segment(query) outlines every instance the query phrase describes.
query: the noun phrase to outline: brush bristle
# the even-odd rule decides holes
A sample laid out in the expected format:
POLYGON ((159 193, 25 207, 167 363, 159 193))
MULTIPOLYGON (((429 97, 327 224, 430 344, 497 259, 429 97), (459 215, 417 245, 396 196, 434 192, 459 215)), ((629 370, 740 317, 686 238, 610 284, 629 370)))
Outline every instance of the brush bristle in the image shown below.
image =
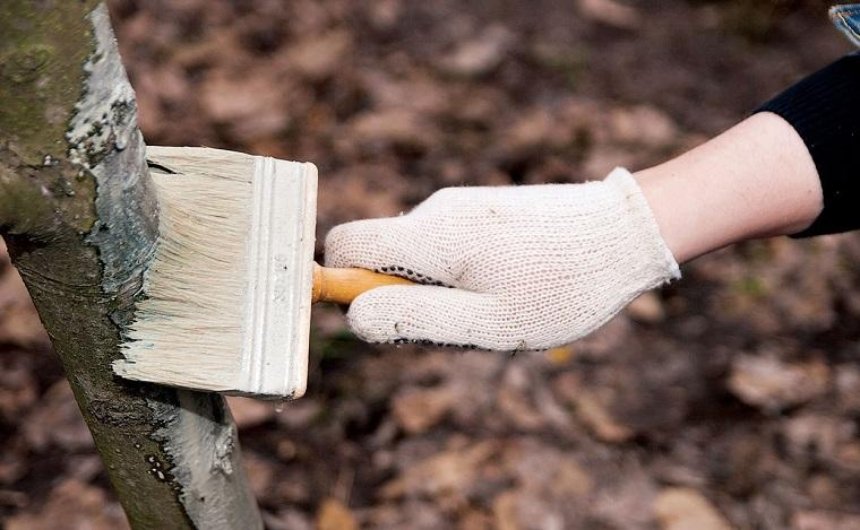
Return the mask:
POLYGON ((152 264, 146 274, 144 299, 139 302, 122 351, 125 359, 115 362, 114 370, 123 377, 189 388, 272 397, 296 397, 304 392, 310 296, 309 273, 312 259, 316 172, 311 164, 298 164, 220 150, 196 148, 148 148, 147 157, 177 174, 152 173, 159 203, 159 241, 152 264), (289 207, 292 220, 278 215, 289 207), (270 185, 260 184, 267 174, 270 185))

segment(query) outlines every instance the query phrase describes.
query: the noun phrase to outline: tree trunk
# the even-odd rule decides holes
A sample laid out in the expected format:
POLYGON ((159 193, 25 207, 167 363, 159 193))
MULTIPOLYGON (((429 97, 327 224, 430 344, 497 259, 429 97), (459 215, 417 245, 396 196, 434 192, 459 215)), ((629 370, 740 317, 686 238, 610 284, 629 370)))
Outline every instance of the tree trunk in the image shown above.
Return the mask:
POLYGON ((25 282, 66 371, 77 400, 133 529, 261 529, 260 515, 248 488, 241 464, 235 426, 221 396, 122 381, 113 375, 110 365, 118 356, 123 329, 128 323, 157 237, 157 208, 144 157, 144 145, 137 127, 135 97, 121 65, 105 5, 93 0, 1 0, 0 5, 0 225, 12 257, 25 282))

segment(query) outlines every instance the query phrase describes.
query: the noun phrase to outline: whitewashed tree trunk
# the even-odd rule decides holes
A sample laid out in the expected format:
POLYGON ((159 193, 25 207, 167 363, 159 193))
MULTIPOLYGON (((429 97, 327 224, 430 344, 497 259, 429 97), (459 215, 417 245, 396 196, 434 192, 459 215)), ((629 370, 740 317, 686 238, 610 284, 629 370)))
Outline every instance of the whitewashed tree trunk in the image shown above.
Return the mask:
POLYGON ((1 0, 0 5, 0 228, 66 371, 77 400, 133 529, 255 529, 263 527, 241 465, 236 429, 223 400, 219 395, 175 390, 160 386, 129 383, 114 377, 109 364, 120 355, 118 347, 156 242, 157 210, 145 160, 145 147, 137 126, 135 97, 121 65, 105 5, 92 0, 1 0))

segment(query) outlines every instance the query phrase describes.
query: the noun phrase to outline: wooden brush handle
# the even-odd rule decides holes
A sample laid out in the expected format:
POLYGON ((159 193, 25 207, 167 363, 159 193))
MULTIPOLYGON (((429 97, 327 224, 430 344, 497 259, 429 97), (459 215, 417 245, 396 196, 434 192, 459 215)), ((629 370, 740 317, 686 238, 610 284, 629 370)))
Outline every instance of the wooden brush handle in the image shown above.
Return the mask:
POLYGON ((315 263, 313 281, 312 302, 331 302, 341 304, 349 304, 359 295, 373 288, 389 285, 417 285, 413 282, 403 278, 377 273, 369 270, 356 268, 326 268, 315 263))

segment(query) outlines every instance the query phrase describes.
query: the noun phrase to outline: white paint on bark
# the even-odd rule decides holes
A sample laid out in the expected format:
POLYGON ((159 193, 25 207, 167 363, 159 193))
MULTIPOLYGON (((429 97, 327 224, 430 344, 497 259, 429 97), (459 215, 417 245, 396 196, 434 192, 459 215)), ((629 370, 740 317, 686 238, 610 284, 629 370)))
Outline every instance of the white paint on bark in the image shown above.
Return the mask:
POLYGON ((150 402, 158 420, 163 425, 153 436, 162 443, 166 453, 173 459, 174 467, 168 470, 176 482, 181 485, 180 500, 197 526, 202 529, 252 529, 263 528, 254 500, 248 488, 244 471, 239 464, 239 448, 236 429, 228 414, 222 423, 211 420, 219 413, 216 395, 185 391, 179 391, 179 409, 157 402, 150 402))
POLYGON ((90 14, 96 47, 85 66, 86 80, 82 97, 77 104, 66 135, 70 146, 69 159, 84 171, 93 174, 97 187, 96 207, 98 220, 86 240, 97 247, 104 266, 102 288, 108 294, 114 294, 129 284, 129 279, 139 277, 153 256, 157 232, 157 208, 145 161, 145 146, 137 125, 135 96, 122 65, 106 7, 102 3, 90 14))
MULTIPOLYGON (((121 62, 105 4, 100 4, 91 14, 96 48, 86 64, 87 77, 83 94, 66 134, 70 147, 69 158, 82 172, 94 176, 97 194, 95 204, 98 221, 85 240, 97 248, 103 265, 102 289, 109 296, 129 296, 139 290, 144 273, 153 256, 157 237, 157 203, 145 160, 145 145, 137 126, 135 98, 121 62)), ((190 520, 197 529, 262 529, 262 522, 241 465, 235 426, 221 397, 213 394, 176 391, 177 402, 172 403, 151 399, 146 400, 158 427, 152 435, 172 462, 162 465, 152 456, 151 480, 171 481, 190 520)), ((131 314, 117 313, 111 317, 120 326, 129 325, 131 314)))
POLYGON ((94 31, 96 50, 88 59, 84 67, 87 78, 83 96, 75 106, 75 114, 72 118, 66 136, 70 146, 70 159, 73 163, 88 167, 92 165, 93 157, 105 154, 113 147, 121 151, 127 147, 130 141, 143 141, 133 136, 140 136, 137 127, 135 94, 128 80, 121 62, 105 5, 101 4, 90 15, 94 31))

